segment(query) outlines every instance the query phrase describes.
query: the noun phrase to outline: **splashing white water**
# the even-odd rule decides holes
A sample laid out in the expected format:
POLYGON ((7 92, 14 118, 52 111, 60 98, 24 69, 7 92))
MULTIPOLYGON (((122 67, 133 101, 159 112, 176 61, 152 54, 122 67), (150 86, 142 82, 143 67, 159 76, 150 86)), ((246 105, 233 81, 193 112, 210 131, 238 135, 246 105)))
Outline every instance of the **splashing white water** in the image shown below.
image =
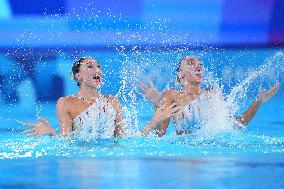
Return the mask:
MULTIPOLYGON (((237 115, 242 108, 243 102, 250 103, 255 99, 250 96, 250 92, 257 89, 257 85, 270 85, 281 79, 279 77, 282 75, 283 71, 284 56, 282 52, 278 52, 266 60, 263 64, 253 71, 248 74, 243 81, 231 89, 231 92, 227 95, 223 93, 223 84, 221 79, 217 79, 209 72, 203 84, 207 87, 210 86, 214 88, 208 92, 204 92, 199 98, 199 113, 200 121, 199 125, 200 129, 197 131, 198 135, 216 134, 222 132, 238 132, 241 125, 236 120, 237 115), (273 78, 271 77, 271 73, 273 73, 273 78), (267 78, 270 78, 269 82, 267 78)), ((137 107, 141 105, 141 103, 137 102, 136 88, 136 84, 141 78, 146 77, 147 73, 145 70, 155 68, 155 63, 160 62, 155 59, 154 61, 150 59, 152 57, 146 57, 144 53, 140 53, 138 57, 146 62, 141 64, 137 57, 133 61, 133 57, 123 54, 127 57, 121 72, 122 85, 119 93, 126 104, 130 104, 129 107, 124 106, 124 110, 126 113, 126 124, 130 128, 135 126, 134 130, 138 130, 139 121, 137 115, 138 114, 137 107), (153 64, 147 64, 147 62, 151 62, 153 64)), ((157 77, 168 77, 162 74, 157 77)), ((173 68, 173 65, 168 66, 173 68)))
POLYGON ((220 132, 234 131, 234 119, 232 116, 232 110, 229 108, 220 88, 215 88, 210 91, 206 92, 204 92, 199 98, 199 104, 200 128, 197 132, 197 133, 201 135, 205 135, 212 134, 220 132))
POLYGON ((216 85, 216 82, 211 78, 205 82, 213 82, 214 89, 208 92, 204 92, 199 98, 200 106, 200 125, 201 129, 197 133, 202 135, 215 134, 221 132, 228 132, 239 131, 240 125, 236 120, 236 114, 240 111, 243 101, 252 101, 249 93, 251 88, 256 87, 255 84, 259 84, 258 80, 265 82, 270 82, 267 81, 269 74, 274 73, 274 77, 272 81, 273 84, 279 80, 280 80, 279 76, 283 74, 284 60, 284 55, 282 52, 278 52, 266 60, 266 62, 260 66, 256 70, 252 72, 241 82, 237 86, 233 87, 229 95, 222 94, 222 89, 216 85))
POLYGON ((261 79, 265 81, 265 82, 269 82, 268 79, 271 79, 271 75, 273 74, 272 83, 278 82, 277 81, 281 78, 279 78, 282 72, 283 74, 284 60, 284 56, 283 52, 277 52, 271 57, 267 59, 265 63, 260 66, 254 71, 249 74, 241 83, 234 87, 233 88, 227 98, 227 102, 232 106, 231 108, 236 110, 237 112, 239 107, 234 105, 240 104, 239 103, 243 100, 247 100, 248 98, 248 94, 249 90, 256 86, 255 85, 257 79, 261 79))

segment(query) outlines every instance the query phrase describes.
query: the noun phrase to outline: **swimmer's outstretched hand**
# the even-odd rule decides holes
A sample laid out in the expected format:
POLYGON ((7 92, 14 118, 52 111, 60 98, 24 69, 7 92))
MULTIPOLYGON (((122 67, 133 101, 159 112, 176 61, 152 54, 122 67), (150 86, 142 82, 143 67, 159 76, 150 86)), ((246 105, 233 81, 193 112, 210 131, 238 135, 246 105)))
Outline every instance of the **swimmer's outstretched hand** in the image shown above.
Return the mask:
POLYGON ((138 86, 139 90, 140 89, 145 93, 141 95, 147 99, 152 102, 152 103, 155 107, 159 107, 160 105, 161 100, 163 96, 163 93, 158 91, 156 87, 155 87, 151 78, 149 76, 147 79, 149 87, 144 83, 143 82, 139 82, 137 86, 138 86))
POLYGON ((260 92, 257 100, 259 103, 263 104, 270 100, 271 97, 275 95, 277 91, 280 87, 280 83, 276 83, 275 85, 268 90, 265 90, 260 92))
POLYGON ((46 135, 50 135, 54 136, 57 135, 56 131, 52 128, 50 123, 49 122, 49 121, 42 117, 38 117, 38 119, 41 121, 37 123, 24 123, 25 126, 29 126, 33 128, 29 129, 28 129, 23 132, 23 134, 27 134, 29 136, 37 136, 46 135))
POLYGON ((163 106, 157 109, 155 113, 152 118, 152 122, 154 123, 158 123, 170 117, 175 115, 181 110, 181 106, 179 106, 175 103, 171 104, 171 105, 167 107, 163 106))

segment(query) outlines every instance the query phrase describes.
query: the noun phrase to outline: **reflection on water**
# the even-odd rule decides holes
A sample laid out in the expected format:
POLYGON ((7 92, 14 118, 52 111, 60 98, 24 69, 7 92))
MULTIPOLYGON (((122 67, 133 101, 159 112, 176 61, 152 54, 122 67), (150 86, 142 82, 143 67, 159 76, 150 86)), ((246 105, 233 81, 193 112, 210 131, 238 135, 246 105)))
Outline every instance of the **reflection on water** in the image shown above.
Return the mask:
POLYGON ((226 188, 229 184, 231 188, 282 188, 284 183, 283 179, 284 167, 283 156, 279 155, 261 155, 253 157, 246 156, 236 157, 217 156, 213 157, 183 158, 167 158, 109 159, 64 159, 60 158, 54 159, 28 160, 17 160, 19 161, 5 160, 1 161, 0 188, 28 188, 30 187, 37 188, 131 188, 226 188), (12 175, 9 174, 11 169, 15 170, 12 175))

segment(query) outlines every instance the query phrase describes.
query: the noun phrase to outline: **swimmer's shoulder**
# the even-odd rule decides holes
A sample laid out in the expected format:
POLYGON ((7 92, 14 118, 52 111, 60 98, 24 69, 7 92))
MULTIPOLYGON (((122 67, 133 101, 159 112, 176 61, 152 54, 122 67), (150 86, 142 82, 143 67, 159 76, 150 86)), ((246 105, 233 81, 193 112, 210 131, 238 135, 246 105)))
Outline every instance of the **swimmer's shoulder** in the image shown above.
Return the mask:
POLYGON ((60 113, 65 112, 69 112, 70 106, 70 99, 66 97, 61 97, 57 100, 56 107, 57 112, 62 112, 60 113))
POLYGON ((76 105, 78 102, 77 98, 73 96, 63 96, 65 97, 60 97, 57 101, 57 106, 64 106, 66 108, 73 106, 71 105, 76 105))
POLYGON ((78 100, 74 95, 70 95, 72 96, 68 96, 60 97, 57 102, 68 103, 72 103, 78 100))

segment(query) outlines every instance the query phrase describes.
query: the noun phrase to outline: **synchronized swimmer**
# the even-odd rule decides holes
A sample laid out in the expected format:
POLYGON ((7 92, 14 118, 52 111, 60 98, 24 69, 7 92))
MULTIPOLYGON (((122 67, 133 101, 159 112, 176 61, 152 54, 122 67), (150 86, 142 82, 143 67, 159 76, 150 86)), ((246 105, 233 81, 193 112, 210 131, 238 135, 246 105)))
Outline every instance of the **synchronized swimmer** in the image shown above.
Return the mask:
MULTIPOLYGON (((101 94, 96 91, 102 84, 102 70, 98 61, 90 57, 85 57, 75 61, 71 72, 79 87, 79 92, 71 96, 62 97, 57 101, 56 108, 56 112, 60 125, 60 136, 79 135, 86 137, 91 135, 95 138, 104 138, 123 137, 125 132, 124 130, 121 106, 118 98, 108 95, 101 94)), ((158 136, 163 136, 166 132, 169 124, 170 118, 172 118, 178 135, 191 133, 195 130, 194 126, 198 119, 198 98, 201 94, 213 92, 215 90, 203 90, 200 86, 203 80, 204 70, 203 64, 196 57, 186 56, 180 62, 176 70, 177 74, 177 82, 182 86, 182 90, 169 89, 161 94, 155 87, 151 79, 148 80, 149 86, 142 82, 138 86, 145 94, 144 96, 155 106, 156 110, 149 124, 141 130, 141 136, 147 136, 150 132, 154 132, 158 136)), ((258 97, 242 115, 235 119, 242 125, 246 125, 254 116, 261 105, 269 100, 277 91, 281 84, 278 83, 267 91, 262 91, 258 97)), ((31 136, 50 135, 54 136, 58 134, 48 121, 45 118, 39 117, 39 123, 25 123, 26 126, 33 127, 23 132, 31 136)))
MULTIPOLYGON (((108 95, 99 94, 97 90, 102 84, 102 72, 100 64, 98 61, 90 57, 86 57, 76 60, 72 68, 72 74, 80 89, 77 93, 71 96, 62 97, 57 101, 56 108, 56 112, 60 125, 60 136, 68 136, 71 134, 86 136, 91 135, 95 138, 103 138, 124 137, 124 130, 122 116, 121 106, 118 98, 108 95)), ((162 107, 158 109, 153 116, 149 124, 141 130, 141 135, 145 136, 155 129, 160 121, 168 117, 172 116, 180 110, 180 107, 174 103, 167 107, 162 107)), ((25 131, 23 133, 33 136, 47 135, 46 134, 54 136, 58 134, 48 121, 44 117, 39 117, 39 123, 25 123, 26 126, 31 126, 32 128, 25 131)))
MULTIPOLYGON (((192 133, 194 130, 198 129, 199 116, 200 105, 198 101, 199 97, 203 94, 214 93, 214 89, 207 89, 203 90, 200 86, 204 78, 204 67, 202 62, 197 58, 193 56, 185 56, 179 63, 176 70, 176 82, 182 87, 181 90, 171 89, 166 90, 164 93, 160 93, 155 87, 151 79, 148 80, 149 86, 142 82, 138 86, 144 93, 145 98, 152 102, 152 103, 156 108, 163 107, 169 107, 172 103, 176 103, 181 109, 178 113, 173 116, 171 116, 176 129, 176 133, 179 135, 192 133)), ((277 83, 267 91, 261 91, 257 98, 242 115, 236 117, 236 121, 243 127, 249 123, 255 115, 261 105, 268 101, 277 91, 281 85, 277 83)), ((159 126, 157 126, 156 130, 157 136, 163 136, 166 132, 170 121, 170 117, 160 122, 159 126)))

